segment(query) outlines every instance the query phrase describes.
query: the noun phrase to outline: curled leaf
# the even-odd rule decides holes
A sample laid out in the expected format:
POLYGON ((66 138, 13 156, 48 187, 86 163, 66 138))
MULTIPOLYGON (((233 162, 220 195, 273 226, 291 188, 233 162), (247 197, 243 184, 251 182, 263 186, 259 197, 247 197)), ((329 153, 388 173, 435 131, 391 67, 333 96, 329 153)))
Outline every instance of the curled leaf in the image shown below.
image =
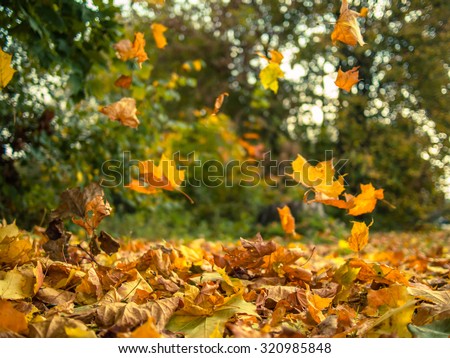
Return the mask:
POLYGON ((211 114, 215 115, 218 113, 223 104, 225 97, 229 96, 230 95, 226 92, 223 92, 217 97, 215 101, 213 113, 211 114))
POLYGON ((342 4, 340 10, 340 15, 336 24, 333 32, 331 38, 333 42, 340 41, 344 43, 349 45, 354 46, 358 43, 362 47, 365 43, 362 37, 360 27, 357 21, 358 16, 359 17, 367 15, 367 9, 363 8, 361 11, 361 14, 349 9, 347 0, 342 0, 342 4))
POLYGON ((100 112, 108 116, 111 120, 116 121, 120 121, 124 125, 133 128, 137 128, 140 122, 136 115, 137 111, 136 106, 136 102, 134 98, 129 98, 125 97, 119 101, 109 105, 101 108, 100 112))

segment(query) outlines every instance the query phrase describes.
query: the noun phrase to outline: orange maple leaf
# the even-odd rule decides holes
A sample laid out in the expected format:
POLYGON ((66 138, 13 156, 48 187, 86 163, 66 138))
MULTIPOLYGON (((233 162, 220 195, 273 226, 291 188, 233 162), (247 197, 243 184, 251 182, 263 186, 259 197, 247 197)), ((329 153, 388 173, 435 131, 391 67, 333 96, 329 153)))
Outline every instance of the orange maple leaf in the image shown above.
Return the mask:
POLYGON ((158 166, 156 166, 153 160, 148 160, 140 163, 139 168, 141 180, 149 186, 144 186, 139 180, 133 180, 126 187, 137 192, 148 194, 155 194, 159 192, 159 190, 176 191, 180 192, 189 200, 193 203, 193 201, 187 194, 180 190, 180 186, 185 178, 185 170, 177 170, 174 160, 169 160, 163 153, 158 166))
POLYGON ((315 192, 324 194, 329 197, 336 198, 344 191, 343 177, 341 176, 335 181, 334 176, 335 172, 332 161, 333 160, 321 162, 314 166, 310 165, 305 158, 300 155, 297 158, 292 164, 293 171, 292 178, 306 187, 311 188, 315 192))
POLYGON ((354 46, 358 43, 362 47, 365 43, 362 37, 360 27, 357 21, 358 17, 367 16, 367 9, 363 8, 360 13, 349 9, 347 0, 342 0, 340 11, 340 15, 331 36, 332 42, 340 41, 344 43, 349 45, 354 46))
POLYGON ((145 51, 145 44, 146 44, 144 36, 142 32, 136 32, 135 36, 133 44, 132 42, 126 39, 120 41, 113 46, 119 59, 125 61, 136 58, 139 65, 141 67, 142 62, 147 61, 148 57, 145 51))
POLYGON ((354 84, 358 83, 361 79, 358 79, 359 75, 359 65, 358 67, 354 67, 350 70, 345 72, 342 71, 340 67, 338 70, 338 74, 335 83, 338 87, 347 91, 349 93, 354 84))
POLYGON ((119 101, 104 107, 100 108, 100 112, 108 116, 111 120, 116 121, 120 121, 124 125, 133 128, 137 128, 140 122, 136 115, 137 112, 135 99, 125 97, 119 101))
POLYGON ((151 28, 156 45, 159 49, 163 49, 167 44, 167 41, 163 33, 167 31, 167 27, 161 24, 157 23, 152 23, 151 28))
POLYGON ((131 76, 121 75, 114 83, 115 86, 128 89, 130 86, 132 82, 132 78, 131 76))
POLYGON ((371 183, 364 185, 365 184, 360 184, 361 192, 358 196, 354 197, 352 195, 346 194, 346 199, 350 205, 348 213, 351 215, 356 216, 372 212, 375 208, 377 201, 384 199, 384 189, 379 189, 375 190, 375 189, 371 183))
POLYGON ((292 214, 289 207, 286 205, 282 208, 277 208, 279 214, 282 227, 285 233, 289 235, 296 235, 295 230, 295 219, 292 214))

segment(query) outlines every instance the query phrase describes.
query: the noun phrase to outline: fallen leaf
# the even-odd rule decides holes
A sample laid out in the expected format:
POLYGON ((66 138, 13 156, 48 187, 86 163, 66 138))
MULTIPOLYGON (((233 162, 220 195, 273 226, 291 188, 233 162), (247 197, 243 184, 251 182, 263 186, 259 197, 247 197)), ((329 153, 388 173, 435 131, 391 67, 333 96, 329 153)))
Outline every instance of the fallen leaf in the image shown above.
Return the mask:
POLYGON ((167 31, 167 27, 161 24, 157 23, 153 23, 151 26, 152 33, 157 46, 159 49, 163 49, 167 44, 167 41, 163 33, 167 31))
POLYGON ((107 233, 103 231, 101 231, 98 237, 98 240, 100 244, 100 248, 109 255, 111 255, 119 250, 120 246, 119 242, 112 237, 112 236, 107 233))
POLYGON ((435 321, 430 324, 422 326, 417 326, 412 324, 408 324, 408 329, 412 334, 416 338, 450 338, 450 318, 445 320, 439 320, 435 321))
POLYGON ((10 302, 6 301, 0 299, 0 332, 11 331, 17 333, 25 333, 28 329, 28 324, 26 319, 25 314, 16 310, 10 302))
POLYGON ((121 333, 117 336, 124 338, 161 338, 163 337, 156 327, 154 323, 154 318, 150 317, 145 323, 137 328, 132 332, 128 334, 121 333))
POLYGON ((343 89, 348 92, 350 92, 350 91, 353 86, 354 85, 360 81, 359 76, 359 66, 357 67, 353 67, 352 69, 345 72, 342 71, 340 67, 338 70, 338 74, 335 83, 339 88, 343 89))
POLYGON ((137 113, 136 104, 136 100, 133 98, 124 97, 117 102, 111 104, 103 107, 100 110, 100 112, 108 116, 111 120, 116 121, 120 121, 124 125, 132 128, 136 128, 139 126, 140 122, 136 115, 137 113))
POLYGON ((11 67, 11 63, 12 55, 5 53, 0 47, 0 89, 4 89, 11 80, 13 76, 16 71, 11 67))
POLYGON ((29 331, 30 329, 29 337, 34 338, 67 338, 71 337, 67 334, 80 334, 80 332, 89 332, 89 330, 84 323, 78 320, 72 319, 55 315, 50 318, 46 320, 35 322, 29 324, 29 331), (68 329, 68 333, 66 330, 68 329))
POLYGON ((12 269, 14 270, 10 270, 5 273, 0 270, 0 299, 15 300, 19 300, 31 297, 34 295, 33 288, 34 284, 34 280, 32 276, 29 276, 23 273, 16 268, 12 269))
POLYGON ((340 11, 340 15, 335 26, 333 33, 331 34, 331 38, 333 42, 340 41, 344 43, 349 45, 354 46, 358 43, 362 47, 365 43, 362 37, 360 27, 356 18, 367 15, 367 11, 362 9, 361 14, 349 9, 347 0, 342 0, 340 11))

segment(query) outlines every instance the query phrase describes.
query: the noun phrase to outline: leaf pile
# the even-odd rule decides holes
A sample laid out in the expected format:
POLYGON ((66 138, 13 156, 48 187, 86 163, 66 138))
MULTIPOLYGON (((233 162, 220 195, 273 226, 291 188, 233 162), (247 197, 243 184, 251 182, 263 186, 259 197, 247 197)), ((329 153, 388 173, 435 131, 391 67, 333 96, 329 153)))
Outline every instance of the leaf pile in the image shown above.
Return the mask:
POLYGON ((0 337, 355 337, 449 336, 450 302, 448 232, 422 235, 400 234, 375 235, 356 259, 344 240, 334 245, 311 246, 299 243, 280 244, 280 239, 263 240, 261 236, 227 245, 205 241, 149 243, 136 240, 121 245, 121 249, 115 253, 100 252, 88 254, 88 245, 72 235, 65 260, 51 260, 42 247, 49 239, 42 228, 36 227, 33 233, 21 232, 14 223, 0 227, 0 337))

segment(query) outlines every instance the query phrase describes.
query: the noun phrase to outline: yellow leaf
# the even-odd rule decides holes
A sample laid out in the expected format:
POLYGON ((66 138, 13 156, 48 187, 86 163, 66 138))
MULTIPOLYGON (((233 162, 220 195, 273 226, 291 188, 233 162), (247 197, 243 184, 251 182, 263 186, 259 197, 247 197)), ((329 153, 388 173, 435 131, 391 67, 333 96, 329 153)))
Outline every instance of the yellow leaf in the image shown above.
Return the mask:
POLYGON ((15 269, 8 271, 3 276, 1 271, 0 273, 0 277, 3 277, 0 281, 0 298, 10 300, 19 300, 33 296, 33 290, 34 282, 33 278, 25 275, 17 269, 15 269))
POLYGON ((142 181, 142 184, 139 180, 133 179, 132 179, 130 183, 127 185, 125 187, 142 194, 152 195, 158 193, 158 190, 150 186, 146 186, 142 181))
POLYGON ((342 4, 340 10, 340 15, 336 24, 333 32, 331 38, 333 42, 340 41, 348 45, 355 46, 358 42, 360 46, 363 46, 365 43, 362 37, 361 31, 358 23, 357 18, 362 16, 368 12, 361 10, 361 14, 349 9, 347 0, 342 0, 342 4))
POLYGON ((140 31, 135 34, 134 42, 132 43, 128 40, 122 40, 117 43, 113 46, 119 59, 125 61, 136 58, 139 65, 141 68, 141 63, 147 60, 148 57, 145 51, 145 44, 146 44, 144 36, 140 31))
POLYGON ((296 181, 309 188, 311 188, 317 193, 321 193, 331 198, 336 198, 344 191, 343 178, 341 175, 336 181, 334 178, 335 171, 331 160, 318 163, 315 167, 308 163, 305 158, 300 155, 297 158, 292 164, 294 174, 292 176, 296 181))
POLYGON ((379 189, 375 190, 375 189, 371 183, 365 185, 363 184, 360 185, 361 189, 361 193, 358 196, 351 198, 350 202, 352 205, 348 212, 351 215, 356 216, 372 212, 376 206, 377 200, 382 200, 384 197, 383 189, 379 189))
POLYGON ((140 122, 136 115, 137 112, 135 99, 125 97, 119 101, 109 105, 101 108, 100 112, 108 116, 111 120, 116 121, 120 121, 124 125, 133 128, 137 128, 140 122))
POLYGON ((282 78, 284 77, 284 73, 281 69, 279 64, 275 63, 269 63, 269 65, 264 68, 260 73, 260 77, 261 81, 262 84, 265 89, 270 89, 275 93, 279 92, 278 91, 279 86, 278 82, 278 78, 282 78))
POLYGON ((308 304, 308 311, 313 319, 318 323, 322 322, 325 318, 322 312, 324 309, 328 308, 333 300, 333 297, 329 298, 324 298, 318 295, 313 293, 307 284, 306 297, 308 304))
POLYGON ((69 339, 70 338, 96 338, 96 334, 91 330, 86 329, 85 327, 79 326, 73 327, 65 326, 64 328, 65 332, 69 339))
POLYGON ((0 332, 7 331, 11 331, 17 333, 23 333, 27 331, 28 325, 25 314, 16 310, 10 302, 2 300, 0 300, 0 332))
POLYGON ((359 65, 358 67, 354 67, 350 70, 345 72, 342 71, 340 67, 338 70, 338 74, 335 82, 336 86, 349 92, 353 86, 361 80, 358 79, 359 75, 359 65))
POLYGON ((368 8, 364 7, 362 8, 361 8, 360 12, 360 16, 362 17, 366 17, 368 13, 368 8))
POLYGON ((353 226, 351 231, 351 235, 348 239, 349 246, 353 251, 358 252, 362 250, 367 244, 368 242, 369 232, 369 228, 372 224, 373 222, 368 226, 363 222, 353 222, 353 226))
POLYGON ((161 24, 157 23, 152 23, 151 28, 156 45, 158 48, 162 49, 167 45, 167 41, 163 33, 167 31, 167 27, 161 24))
POLYGON ((6 86, 11 80, 16 70, 12 69, 11 64, 12 55, 8 54, 4 52, 0 48, 0 89, 2 89, 6 87, 6 86))

